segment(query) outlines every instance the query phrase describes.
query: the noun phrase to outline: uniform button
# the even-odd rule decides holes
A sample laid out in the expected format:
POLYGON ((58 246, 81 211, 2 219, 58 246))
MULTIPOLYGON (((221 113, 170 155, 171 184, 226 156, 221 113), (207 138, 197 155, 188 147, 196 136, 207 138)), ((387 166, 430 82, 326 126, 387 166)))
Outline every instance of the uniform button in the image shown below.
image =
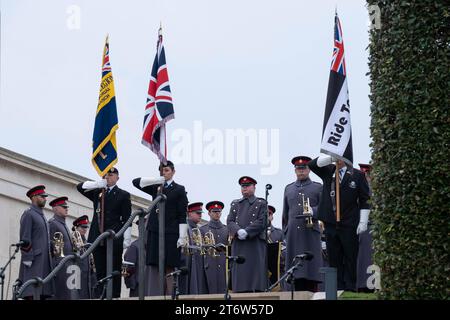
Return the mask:
POLYGON ((300 202, 298 205, 301 206, 300 202))
POLYGON ((252 216, 255 216, 255 214, 252 214, 252 216))
POLYGON ((257 207, 256 205, 255 209, 259 208, 257 207))
POLYGON ((300 229, 300 226, 297 226, 297 229, 300 229))
POLYGON ((250 221, 250 224, 254 223, 252 222, 254 221, 250 221))
POLYGON ((220 266, 222 265, 218 265, 218 268, 222 267, 220 266))

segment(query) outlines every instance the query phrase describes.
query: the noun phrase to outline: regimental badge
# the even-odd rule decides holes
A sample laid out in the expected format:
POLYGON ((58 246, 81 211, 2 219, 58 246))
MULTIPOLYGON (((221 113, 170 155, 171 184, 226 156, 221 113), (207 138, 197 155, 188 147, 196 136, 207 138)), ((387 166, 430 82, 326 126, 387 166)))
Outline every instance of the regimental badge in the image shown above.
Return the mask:
POLYGON ((356 183, 353 181, 351 181, 349 185, 349 187, 355 189, 356 187, 356 183))

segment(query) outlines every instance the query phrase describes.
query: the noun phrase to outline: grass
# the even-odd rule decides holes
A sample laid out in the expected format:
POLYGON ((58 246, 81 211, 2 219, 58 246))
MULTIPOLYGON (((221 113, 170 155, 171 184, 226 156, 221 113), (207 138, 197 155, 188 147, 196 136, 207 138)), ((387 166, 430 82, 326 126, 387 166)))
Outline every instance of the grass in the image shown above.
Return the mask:
POLYGON ((363 293, 347 292, 343 292, 339 298, 337 299, 342 300, 376 300, 377 298, 376 294, 374 293, 363 293))

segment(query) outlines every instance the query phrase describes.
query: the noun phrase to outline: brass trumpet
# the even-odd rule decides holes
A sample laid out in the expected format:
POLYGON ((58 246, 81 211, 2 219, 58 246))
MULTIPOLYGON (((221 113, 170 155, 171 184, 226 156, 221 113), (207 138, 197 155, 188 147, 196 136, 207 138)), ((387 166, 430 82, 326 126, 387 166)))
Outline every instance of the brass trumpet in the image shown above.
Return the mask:
POLYGON ((84 244, 83 240, 79 231, 75 230, 74 230, 71 235, 71 238, 74 251, 75 252, 81 253, 84 252, 84 244))
POLYGON ((273 240, 271 238, 271 226, 270 226, 268 227, 267 228, 267 243, 273 243, 273 240))
POLYGON ((207 246, 207 250, 206 248, 208 255, 209 255, 213 257, 217 257, 220 255, 216 253, 215 246, 215 240, 214 235, 210 229, 209 231, 205 233, 204 238, 204 245, 207 246))
POLYGON ((312 209, 310 205, 309 197, 306 198, 306 202, 305 199, 304 194, 302 194, 303 212, 304 215, 307 215, 306 220, 306 227, 311 228, 313 227, 313 222, 312 217, 313 213, 312 209))
POLYGON ((59 257, 63 258, 64 256, 64 245, 63 234, 60 232, 56 232, 54 233, 53 242, 54 247, 53 249, 53 253, 54 257, 59 257))
POLYGON ((203 240, 200 229, 198 228, 193 228, 192 231, 192 239, 195 246, 199 247, 200 251, 200 255, 205 255, 205 250, 203 246, 203 240))

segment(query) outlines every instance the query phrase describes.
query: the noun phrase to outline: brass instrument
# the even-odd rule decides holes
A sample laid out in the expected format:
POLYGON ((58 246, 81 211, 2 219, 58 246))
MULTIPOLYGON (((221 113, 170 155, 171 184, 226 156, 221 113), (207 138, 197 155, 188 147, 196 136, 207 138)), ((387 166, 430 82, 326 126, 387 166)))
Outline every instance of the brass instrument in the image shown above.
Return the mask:
POLYGON ((74 252, 79 252, 77 253, 82 254, 84 251, 84 244, 83 240, 79 231, 75 230, 74 230, 71 235, 71 239, 73 247, 74 252))
POLYGON ((313 213, 312 209, 310 205, 309 197, 306 198, 306 202, 303 193, 302 195, 303 211, 303 215, 306 215, 306 227, 311 228, 313 227, 313 222, 312 217, 313 213))
POLYGON ((59 257, 63 258, 64 256, 64 245, 63 234, 60 232, 56 232, 54 233, 53 242, 54 247, 53 249, 53 253, 54 257, 59 257))
POLYGON ((133 272, 132 269, 134 268, 135 264, 135 263, 130 262, 126 261, 122 261, 122 269, 121 273, 122 277, 126 278, 130 276, 133 272))
POLYGON ((203 246, 203 240, 200 229, 198 228, 192 228, 192 239, 195 246, 199 247, 200 251, 200 255, 205 255, 205 250, 203 246))
POLYGON ((189 235, 186 235, 185 239, 184 244, 181 248, 181 253, 185 255, 190 255, 192 254, 191 250, 189 246, 189 235))
POLYGON ((270 225, 267 229, 267 243, 273 243, 273 241, 271 237, 271 227, 270 225))
POLYGON ((205 233, 204 238, 204 245, 207 246, 207 253, 212 257, 217 257, 220 255, 216 253, 215 246, 215 240, 214 235, 210 229, 209 231, 205 233))

